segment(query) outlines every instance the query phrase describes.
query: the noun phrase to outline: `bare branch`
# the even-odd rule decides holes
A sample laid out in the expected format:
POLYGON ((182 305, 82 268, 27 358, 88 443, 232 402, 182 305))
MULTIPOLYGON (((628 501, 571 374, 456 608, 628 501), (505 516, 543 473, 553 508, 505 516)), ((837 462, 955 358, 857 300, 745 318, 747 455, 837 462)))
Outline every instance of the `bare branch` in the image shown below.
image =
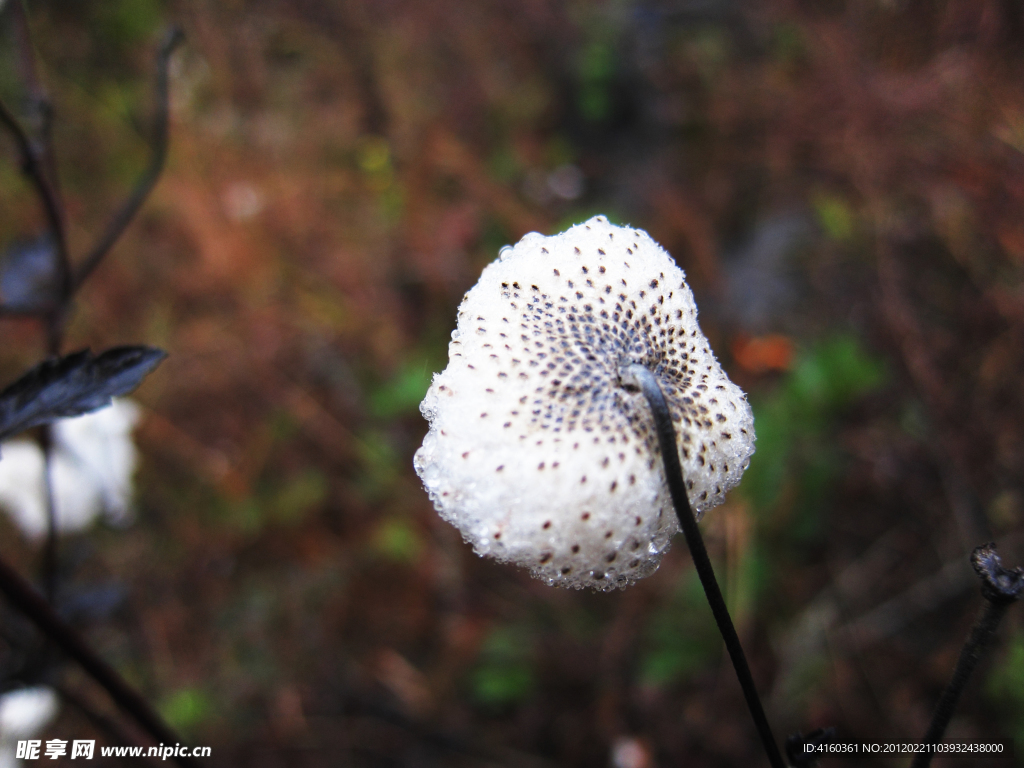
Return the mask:
POLYGON ((72 291, 76 290, 99 264, 126 229, 155 185, 163 169, 167 155, 169 115, 169 59, 174 50, 185 38, 180 28, 174 26, 166 34, 158 52, 156 64, 156 83, 155 87, 156 107, 154 117, 152 155, 149 165, 138 179, 135 187, 116 213, 101 236, 76 270, 72 284, 72 291))
POLYGON ((69 274, 67 267, 68 262, 66 238, 63 209, 47 176, 41 159, 32 142, 8 108, 0 99, 0 121, 13 138, 20 156, 23 173, 28 177, 35 188, 44 210, 49 227, 54 237, 59 261, 65 274, 69 274))
MULTIPOLYGON (((0 591, 42 631, 46 637, 52 641, 65 653, 79 663, 86 672, 105 689, 118 706, 133 718, 155 740, 163 744, 181 743, 181 738, 170 729, 142 696, 135 690, 105 661, 94 652, 71 626, 58 616, 44 598, 8 564, 0 558, 0 591)), ((182 766, 201 766, 202 762, 190 757, 175 756, 175 760, 182 766)))
POLYGON ((37 153, 47 173, 56 199, 61 203, 62 197, 52 138, 53 108, 48 95, 40 80, 37 69, 35 51, 24 0, 20 0, 12 4, 12 15, 18 52, 19 76, 27 95, 29 132, 37 137, 38 141, 37 153))

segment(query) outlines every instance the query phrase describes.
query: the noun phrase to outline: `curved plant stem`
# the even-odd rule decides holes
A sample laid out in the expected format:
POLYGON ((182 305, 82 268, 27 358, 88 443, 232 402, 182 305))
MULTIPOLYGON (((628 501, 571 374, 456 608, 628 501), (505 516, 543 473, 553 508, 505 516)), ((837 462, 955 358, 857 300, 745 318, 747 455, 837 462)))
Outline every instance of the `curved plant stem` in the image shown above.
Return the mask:
MULTIPOLYGON (((22 2, 14 2, 13 7, 21 53, 22 68, 39 128, 37 141, 21 124, 10 110, 0 100, 0 123, 14 139, 21 157, 23 171, 31 181, 44 210, 54 243, 60 291, 55 303, 27 313, 40 317, 44 325, 48 355, 59 355, 62 346, 65 324, 75 292, 96 268, 123 233, 157 182, 166 161, 169 135, 169 67, 171 55, 183 40, 183 32, 175 26, 165 33, 156 57, 155 110, 153 124, 152 153, 150 162, 99 238, 77 268, 72 267, 67 245, 65 213, 59 190, 50 130, 52 109, 37 76, 27 17, 22 2)), ((47 533, 42 562, 42 579, 49 601, 54 602, 57 587, 58 539, 52 486, 53 448, 52 435, 48 427, 40 440, 45 459, 47 533)), ((0 316, 22 314, 0 305, 0 316)))
POLYGON ((16 142, 22 155, 23 171, 31 180, 43 205, 47 220, 54 240, 56 260, 55 266, 61 301, 66 301, 70 293, 71 268, 66 236, 66 219, 52 139, 53 107, 38 75, 27 12, 24 0, 11 4, 14 36, 17 45, 19 70, 23 81, 28 103, 28 132, 23 130, 11 114, 2 117, 16 142))
POLYGON ((47 600, 54 606, 57 602, 59 543, 59 532, 56 516, 54 489, 54 479, 53 430, 49 424, 42 428, 40 440, 44 458, 43 485, 46 515, 47 535, 43 551, 41 570, 41 578, 47 600))
POLYGON ((52 183, 45 173, 43 160, 34 148, 33 143, 11 111, 0 100, 0 122, 9 133, 16 145, 20 156, 23 171, 34 187, 43 208, 49 229, 53 236, 57 254, 62 296, 70 294, 70 271, 65 234, 64 210, 52 183))
MULTIPOLYGON (((121 709, 128 714, 156 741, 165 745, 181 743, 181 738, 174 733, 141 695, 135 690, 108 664, 89 647, 73 628, 58 616, 46 600, 7 563, 0 559, 0 591, 42 631, 46 637, 77 662, 98 683, 102 686, 121 709)), ((202 766, 196 758, 177 756, 175 760, 182 766, 202 766)))
POLYGON ((653 416, 671 495, 687 544, 713 614, 733 664, 749 709, 772 768, 785 768, 786 764, 777 746, 758 694, 743 650, 718 584, 687 494, 678 455, 675 431, 667 403, 653 373, 643 366, 633 364, 622 372, 635 381, 647 400, 653 416))
MULTIPOLYGON (((1008 609, 1024 592, 1024 570, 1018 568, 1011 570, 1002 566, 994 544, 986 544, 975 549, 971 557, 972 564, 982 583, 982 593, 985 603, 962 649, 952 676, 938 703, 922 743, 934 745, 942 741, 945 732, 968 680, 984 651, 994 636, 1000 622, 1008 609)), ((915 758, 910 768, 928 768, 933 756, 931 752, 921 752, 915 758)))
POLYGON ((101 235, 76 269, 71 279, 72 289, 77 289, 96 268, 124 232, 152 190, 161 174, 167 157, 169 133, 169 68, 171 55, 184 39, 184 34, 180 28, 173 27, 164 36, 156 58, 155 109, 150 162, 140 175, 135 186, 116 212, 101 235))

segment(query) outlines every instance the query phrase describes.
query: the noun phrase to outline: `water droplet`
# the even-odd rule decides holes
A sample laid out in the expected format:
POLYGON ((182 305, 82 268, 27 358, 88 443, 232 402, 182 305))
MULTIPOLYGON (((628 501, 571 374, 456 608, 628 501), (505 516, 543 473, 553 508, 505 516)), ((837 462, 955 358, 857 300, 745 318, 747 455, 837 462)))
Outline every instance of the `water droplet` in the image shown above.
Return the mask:
POLYGON ((429 489, 434 489, 439 485, 440 477, 440 470, 436 464, 432 464, 423 469, 421 476, 421 478, 425 486, 429 489))

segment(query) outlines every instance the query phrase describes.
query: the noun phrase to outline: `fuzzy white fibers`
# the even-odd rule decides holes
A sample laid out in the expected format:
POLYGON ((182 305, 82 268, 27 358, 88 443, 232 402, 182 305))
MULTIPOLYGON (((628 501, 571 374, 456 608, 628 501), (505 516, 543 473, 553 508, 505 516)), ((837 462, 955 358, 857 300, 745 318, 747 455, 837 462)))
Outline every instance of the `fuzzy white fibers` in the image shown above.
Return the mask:
MULTIPOLYGON (((141 415, 141 408, 131 400, 115 398, 110 406, 86 415, 60 420, 54 424, 53 471, 53 492, 57 527, 62 532, 75 532, 87 528, 101 512, 111 524, 124 525, 131 519, 132 478, 137 464, 137 451, 132 439, 132 432, 141 415)), ((43 453, 35 442, 20 438, 4 442, 0 453, 0 504, 28 538, 37 539, 46 534, 47 524, 43 453)))
POLYGON ((56 692, 45 685, 8 691, 0 695, 0 768, 14 768, 25 763, 16 758, 17 741, 35 738, 58 715, 60 703, 56 692))
POLYGON ((643 231, 613 225, 600 215, 552 237, 529 233, 515 247, 506 247, 463 299, 449 349, 449 366, 435 378, 420 408, 431 427, 415 457, 415 467, 440 515, 458 528, 478 554, 521 565, 549 584, 605 590, 623 586, 654 572, 678 527, 649 410, 644 396, 619 375, 628 364, 642 364, 655 374, 670 406, 690 500, 697 515, 722 502, 726 492, 737 484, 754 450, 753 416, 743 392, 726 377, 697 324, 695 302, 684 275, 668 254, 643 231))

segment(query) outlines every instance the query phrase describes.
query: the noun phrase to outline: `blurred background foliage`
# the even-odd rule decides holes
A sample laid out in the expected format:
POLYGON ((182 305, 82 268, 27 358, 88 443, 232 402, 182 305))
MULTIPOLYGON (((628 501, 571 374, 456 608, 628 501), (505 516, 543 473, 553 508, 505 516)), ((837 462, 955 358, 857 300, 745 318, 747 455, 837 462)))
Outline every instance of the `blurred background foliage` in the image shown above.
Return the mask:
MULTIPOLYGON (((527 0, 468 3, 455 0, 34 0, 27 3, 38 64, 56 111, 54 131, 74 253, 81 254, 146 161, 153 55, 162 28, 179 22, 189 38, 172 67, 172 144, 167 171, 137 221, 79 297, 67 348, 149 342, 172 353, 143 389, 136 523, 125 531, 100 527, 62 542, 64 594, 83 633, 195 743, 212 745, 217 765, 482 766, 694 766, 759 764, 761 751, 681 541, 656 575, 620 594, 555 591, 510 568, 477 558, 433 511, 410 465, 426 427, 416 408, 434 372, 443 368, 458 301, 501 246, 532 230, 551 234, 598 212, 648 230, 688 272, 712 346, 754 405, 759 448, 740 488, 701 523, 778 735, 834 724, 849 739, 904 742, 921 736, 979 602, 966 553, 992 539, 1010 564, 1024 563, 1024 96, 1024 9, 1003 0, 527 0)), ((1016 609, 964 699, 950 739, 1015 742, 1024 761, 1024 622, 1016 609)), ((0 138, 0 247, 32 239, 43 223, 7 136, 0 138)), ((31 321, 3 319, 0 371, 7 382, 42 356, 43 334, 31 321)), ((0 97, 19 110, 26 98, 8 9, 0 10, 0 97)), ((30 572, 40 552, 1 518, 2 555, 30 572)), ((97 738, 95 725, 77 708, 65 705, 52 737, 97 738)), ((66 667, 59 683, 97 712, 111 707, 79 672, 66 667)), ((0 644, 4 669, 14 668, 15 641, 0 644)))

